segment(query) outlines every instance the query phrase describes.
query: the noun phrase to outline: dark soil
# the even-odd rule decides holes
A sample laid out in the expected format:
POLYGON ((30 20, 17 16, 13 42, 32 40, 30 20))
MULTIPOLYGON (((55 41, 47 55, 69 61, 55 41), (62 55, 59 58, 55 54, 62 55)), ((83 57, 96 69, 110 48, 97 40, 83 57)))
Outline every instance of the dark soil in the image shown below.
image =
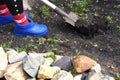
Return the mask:
MULTIPOLYGON (((63 19, 61 17, 51 10, 48 15, 46 15, 40 12, 40 6, 41 6, 45 5, 41 3, 40 0, 32 0, 31 3, 32 9, 33 7, 32 11, 27 11, 30 13, 28 14, 32 14, 36 15, 33 17, 33 15, 30 15, 31 17, 35 22, 40 23, 44 23, 48 26, 49 30, 48 33, 42 37, 46 39, 50 38, 54 38, 61 41, 55 44, 50 42, 51 41, 46 41, 42 44, 40 44, 38 43, 41 37, 34 37, 36 36, 30 37, 20 37, 14 36, 13 31, 14 28, 12 23, 4 26, 5 27, 0 27, 0 42, 1 46, 3 44, 9 45, 11 48, 15 48, 17 47, 22 48, 26 47, 24 46, 30 44, 34 45, 32 47, 28 47, 27 51, 35 51, 40 53, 49 51, 53 48, 57 48, 58 50, 55 51, 55 54, 66 55, 76 55, 75 53, 79 52, 82 54, 90 57, 97 61, 100 65, 101 64, 103 72, 104 73, 115 76, 116 73, 120 72, 120 60, 119 62, 120 56, 120 30, 115 27, 120 25, 120 8, 116 8, 115 6, 120 4, 120 1, 118 0, 101 0, 98 2, 94 1, 92 4, 87 7, 89 11, 89 13, 93 14, 96 12, 102 17, 109 16, 113 17, 113 20, 114 22, 115 23, 106 25, 107 28, 109 25, 109 29, 105 30, 102 30, 98 31, 91 36, 90 37, 82 34, 65 24, 63 19)), ((62 0, 56 0, 55 4, 59 6, 60 7, 64 7, 66 12, 70 12, 70 8, 67 5, 73 0, 66 0, 68 1, 62 0)), ((104 27, 106 26, 102 24, 104 27)), ((99 19, 98 22, 99 24, 99 19)))

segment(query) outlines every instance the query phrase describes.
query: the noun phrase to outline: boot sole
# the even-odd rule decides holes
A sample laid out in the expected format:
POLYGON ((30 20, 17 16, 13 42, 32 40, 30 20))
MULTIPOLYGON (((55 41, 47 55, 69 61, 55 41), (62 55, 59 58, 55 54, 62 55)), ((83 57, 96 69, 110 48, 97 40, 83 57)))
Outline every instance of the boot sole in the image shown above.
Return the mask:
POLYGON ((47 30, 42 33, 34 35, 36 34, 17 34, 14 30, 14 35, 19 36, 39 36, 37 37, 42 36, 48 32, 48 30, 47 30))

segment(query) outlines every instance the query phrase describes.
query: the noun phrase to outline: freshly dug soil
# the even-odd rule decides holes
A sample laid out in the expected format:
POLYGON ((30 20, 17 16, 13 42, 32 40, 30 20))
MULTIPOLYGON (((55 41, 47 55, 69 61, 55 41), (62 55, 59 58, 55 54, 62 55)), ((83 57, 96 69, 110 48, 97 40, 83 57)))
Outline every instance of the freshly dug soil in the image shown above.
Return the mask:
MULTIPOLYGON (((43 43, 41 44, 37 42, 40 42, 40 37, 35 37, 37 36, 29 37, 20 37, 14 36, 13 32, 14 28, 14 25, 11 23, 2 27, 0 27, 0 44, 5 46, 5 45, 10 47, 13 48, 19 47, 20 48, 26 48, 25 46, 29 44, 32 44, 32 47, 27 46, 27 51, 35 51, 40 53, 50 51, 56 48, 57 50, 53 51, 56 53, 54 54, 67 55, 76 55, 77 52, 80 52, 82 54, 90 57, 97 61, 100 65, 101 63, 103 73, 109 74, 114 76, 117 74, 116 73, 120 72, 120 30, 116 27, 119 26, 120 26, 120 8, 115 7, 115 6, 120 4, 120 1, 118 0, 110 0, 106 1, 102 0, 99 0, 99 2, 95 2, 98 0, 94 0, 94 1, 92 4, 87 7, 89 11, 89 13, 94 14, 95 12, 99 14, 101 16, 99 17, 111 16, 113 19, 113 24, 108 23, 104 20, 97 19, 93 20, 93 22, 98 24, 97 26, 93 25, 92 24, 93 28, 91 30, 91 25, 90 25, 90 29, 88 28, 82 28, 78 31, 77 32, 75 28, 71 28, 71 26, 65 23, 63 19, 53 11, 51 10, 48 15, 46 15, 40 12, 40 6, 41 6, 45 5, 41 3, 40 0, 31 0, 30 2, 32 7, 32 11, 28 11, 30 15, 30 16, 34 21, 35 22, 39 23, 43 23, 47 25, 49 30, 48 33, 42 37, 46 39, 50 38, 54 38, 58 40, 59 40, 59 42, 55 44, 56 43, 51 43, 51 42, 47 40, 43 43), (100 28, 96 30, 96 28, 100 28)), ((64 7, 66 12, 70 12, 70 8, 67 6, 72 0, 67 1, 63 0, 56 0, 55 4, 59 6, 60 7, 64 7)), ((76 25, 80 25, 80 24, 84 27, 86 27, 83 25, 87 25, 87 24, 83 22, 79 22, 81 23, 76 25)), ((89 27, 89 25, 87 26, 88 27, 89 27)))
POLYGON ((90 38, 94 37, 94 34, 99 33, 101 32, 99 31, 103 31, 104 32, 109 29, 108 24, 108 20, 107 22, 106 18, 102 18, 101 16, 95 16, 92 14, 87 14, 88 18, 84 20, 81 18, 76 22, 75 30, 82 35, 88 37, 92 37, 90 38))

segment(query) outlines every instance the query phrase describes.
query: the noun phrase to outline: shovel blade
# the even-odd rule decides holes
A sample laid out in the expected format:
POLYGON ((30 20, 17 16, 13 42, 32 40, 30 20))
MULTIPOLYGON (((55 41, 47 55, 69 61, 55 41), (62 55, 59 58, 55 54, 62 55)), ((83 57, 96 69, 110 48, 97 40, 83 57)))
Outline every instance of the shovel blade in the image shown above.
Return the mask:
POLYGON ((79 16, 72 12, 70 12, 67 17, 66 15, 64 18, 66 23, 71 24, 73 26, 75 26, 76 21, 79 20, 79 16))

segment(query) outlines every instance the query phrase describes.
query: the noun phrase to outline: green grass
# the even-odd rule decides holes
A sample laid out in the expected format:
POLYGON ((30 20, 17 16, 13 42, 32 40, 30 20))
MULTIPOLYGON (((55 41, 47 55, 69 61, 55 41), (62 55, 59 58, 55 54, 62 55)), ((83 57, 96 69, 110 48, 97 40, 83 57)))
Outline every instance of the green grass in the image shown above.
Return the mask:
POLYGON ((120 4, 116 5, 113 7, 120 9, 120 4))
POLYGON ((52 49, 50 51, 54 52, 58 50, 58 48, 51 48, 52 49))
MULTIPOLYGON (((52 58, 53 60, 54 61, 58 58, 53 54, 48 55, 44 56, 44 58, 52 58)), ((54 66, 54 62, 52 64, 51 62, 50 66, 54 66)))
POLYGON ((120 73, 117 73, 116 76, 116 80, 120 80, 120 73))
POLYGON ((49 54, 51 55, 44 56, 44 58, 51 58, 55 61, 56 60, 56 56, 53 54, 49 54))
MULTIPOLYGON (((20 48, 21 47, 14 47, 15 50, 19 53, 23 51, 29 51, 33 49, 35 49, 33 45, 31 44, 28 44, 24 45, 24 46, 20 48)), ((12 45, 13 44, 9 42, 8 44, 3 43, 5 44, 1 44, 1 47, 3 47, 3 49, 9 48, 13 48, 12 45)))
POLYGON ((23 48, 17 47, 15 47, 15 50, 19 53, 23 51, 27 51, 31 50, 32 47, 33 49, 33 45, 32 44, 28 44, 22 47, 23 48))
POLYGON ((16 47, 15 50, 19 53, 25 50, 22 48, 16 47))
POLYGON ((87 14, 83 14, 81 17, 82 20, 87 20, 88 19, 88 15, 87 14))
POLYGON ((100 15, 96 12, 92 15, 97 16, 98 16, 100 15))
POLYGON ((107 21, 111 24, 115 23, 114 22, 112 17, 110 16, 106 16, 107 21))
POLYGON ((80 14, 88 12, 89 11, 85 8, 91 3, 92 3, 92 0, 77 0, 75 1, 74 1, 72 5, 73 7, 72 11, 78 14, 80 14))
POLYGON ((72 69, 70 69, 69 72, 74 76, 75 76, 77 72, 76 71, 74 68, 72 69))
POLYGON ((75 54, 75 56, 79 56, 81 53, 82 52, 76 51, 75 54))
POLYGON ((47 6, 42 6, 41 8, 40 6, 40 11, 44 14, 48 15, 50 11, 50 8, 47 6))
POLYGON ((6 48, 10 48, 11 46, 6 44, 2 44, 1 47, 5 49, 6 48))
POLYGON ((29 14, 31 18, 35 18, 35 14, 30 12, 29 14))
POLYGON ((54 38, 48 38, 47 41, 52 42, 50 43, 56 44, 60 41, 59 40, 54 38))
POLYGON ((117 29, 120 30, 120 26, 117 26, 117 29))
POLYGON ((44 44, 46 41, 46 39, 41 37, 37 39, 36 42, 38 45, 44 44))
POLYGON ((61 71, 62 70, 57 70, 54 75, 60 73, 61 71))
POLYGON ((2 47, 5 49, 6 48, 11 48, 12 46, 13 41, 11 40, 6 43, 2 43, 1 46, 2 47))

